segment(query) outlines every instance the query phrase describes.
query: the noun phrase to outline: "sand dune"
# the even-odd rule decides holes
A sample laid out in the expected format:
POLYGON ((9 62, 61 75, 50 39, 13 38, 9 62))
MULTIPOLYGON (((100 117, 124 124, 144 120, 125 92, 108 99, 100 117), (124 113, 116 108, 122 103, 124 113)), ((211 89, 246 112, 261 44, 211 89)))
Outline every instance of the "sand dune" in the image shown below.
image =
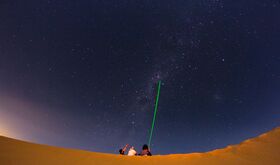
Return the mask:
POLYGON ((29 143, 0 136, 0 165, 60 165, 64 164, 71 165, 87 165, 91 164, 93 165, 102 164, 107 165, 111 164, 118 165, 116 164, 129 165, 148 164, 171 165, 169 164, 184 165, 280 165, 280 127, 267 133, 263 134, 258 137, 245 141, 240 144, 226 147, 226 148, 204 153, 180 154, 146 157, 131 157, 109 154, 91 152, 79 150, 61 148, 43 145, 29 143))

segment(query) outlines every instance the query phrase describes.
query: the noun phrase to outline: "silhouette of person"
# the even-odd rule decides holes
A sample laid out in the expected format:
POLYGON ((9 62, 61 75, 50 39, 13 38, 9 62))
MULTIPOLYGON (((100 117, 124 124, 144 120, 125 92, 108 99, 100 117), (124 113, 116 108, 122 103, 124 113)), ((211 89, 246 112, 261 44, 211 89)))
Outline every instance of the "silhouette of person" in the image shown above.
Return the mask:
POLYGON ((120 155, 124 155, 126 150, 129 145, 127 143, 123 148, 119 150, 120 155))
POLYGON ((147 144, 144 144, 142 148, 142 151, 140 155, 143 156, 152 156, 152 155, 147 144))
POLYGON ((128 154, 128 156, 136 156, 137 154, 137 153, 133 146, 132 146, 129 151, 128 154))

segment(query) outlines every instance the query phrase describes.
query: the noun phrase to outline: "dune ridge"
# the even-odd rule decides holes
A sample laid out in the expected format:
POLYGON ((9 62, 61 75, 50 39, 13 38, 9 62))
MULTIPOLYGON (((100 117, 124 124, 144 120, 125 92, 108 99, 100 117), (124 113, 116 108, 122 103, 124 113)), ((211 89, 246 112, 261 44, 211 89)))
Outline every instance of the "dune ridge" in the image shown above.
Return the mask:
POLYGON ((0 165, 51 165, 56 164, 79 165, 87 164, 102 165, 120 164, 125 165, 155 164, 168 165, 172 164, 181 165, 256 165, 280 165, 280 127, 278 127, 269 132, 263 134, 255 138, 250 139, 236 145, 231 145, 225 148, 203 153, 177 154, 165 155, 158 155, 150 157, 132 157, 110 154, 85 151, 81 150, 69 149, 31 143, 0 136, 0 165))

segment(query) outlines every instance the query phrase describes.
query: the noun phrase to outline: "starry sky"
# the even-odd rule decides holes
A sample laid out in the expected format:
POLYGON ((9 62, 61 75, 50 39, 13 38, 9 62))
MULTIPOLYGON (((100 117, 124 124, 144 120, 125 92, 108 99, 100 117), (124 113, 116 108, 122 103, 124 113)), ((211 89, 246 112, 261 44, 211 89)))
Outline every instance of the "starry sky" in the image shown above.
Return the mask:
POLYGON ((117 154, 119 148, 128 143, 134 146, 140 151, 142 145, 148 142, 149 132, 153 116, 157 82, 161 80, 162 84, 157 117, 151 146, 153 154, 160 154, 202 152, 224 147, 230 144, 235 144, 258 135, 280 125, 280 2, 276 0, 129 0, 66 0, 12 0, 0 0, 0 134, 6 136, 43 144, 117 154))

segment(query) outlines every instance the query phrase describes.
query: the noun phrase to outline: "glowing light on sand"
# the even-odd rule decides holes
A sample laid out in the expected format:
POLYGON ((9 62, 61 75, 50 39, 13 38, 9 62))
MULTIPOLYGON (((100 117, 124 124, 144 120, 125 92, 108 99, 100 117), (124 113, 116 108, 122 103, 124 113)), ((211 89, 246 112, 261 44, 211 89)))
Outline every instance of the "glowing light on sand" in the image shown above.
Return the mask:
POLYGON ((9 136, 9 134, 7 130, 2 128, 0 128, 0 136, 9 136))
POLYGON ((11 128, 10 130, 7 126, 6 128, 1 122, 0 129, 0 136, 13 137, 15 137, 15 134, 12 133, 11 128))

